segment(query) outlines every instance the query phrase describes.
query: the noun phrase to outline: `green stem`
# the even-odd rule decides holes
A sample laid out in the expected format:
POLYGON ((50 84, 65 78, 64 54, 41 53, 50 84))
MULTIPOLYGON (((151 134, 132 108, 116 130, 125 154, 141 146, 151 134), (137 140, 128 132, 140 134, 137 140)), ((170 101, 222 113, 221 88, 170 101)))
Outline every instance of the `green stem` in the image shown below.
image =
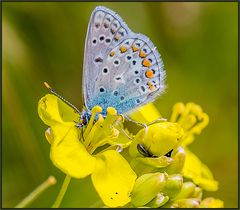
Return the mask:
POLYGON ((99 200, 97 201, 93 204, 88 207, 89 208, 100 208, 104 205, 103 204, 102 200, 99 200))
POLYGON ((26 197, 18 204, 14 207, 17 208, 24 208, 34 201, 39 195, 49 187, 55 184, 56 184, 56 180, 54 176, 49 176, 49 178, 40 185, 26 197))
POLYGON ((53 205, 52 204, 52 208, 58 208, 60 205, 65 194, 69 184, 71 180, 71 176, 67 175, 66 176, 63 183, 60 191, 53 205))

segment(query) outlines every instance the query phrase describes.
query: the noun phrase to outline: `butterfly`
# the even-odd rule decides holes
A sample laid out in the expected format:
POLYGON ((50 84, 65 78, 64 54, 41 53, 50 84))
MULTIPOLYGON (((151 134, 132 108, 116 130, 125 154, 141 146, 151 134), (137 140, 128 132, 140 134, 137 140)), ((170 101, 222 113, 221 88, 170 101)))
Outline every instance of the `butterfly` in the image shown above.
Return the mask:
MULTIPOLYGON (((120 16, 113 11, 103 6, 98 6, 93 11, 90 18, 85 43, 84 57, 83 74, 83 93, 85 106, 87 110, 81 113, 81 118, 86 125, 91 115, 90 111, 94 106, 98 105, 102 107, 102 115, 106 116, 108 107, 114 107, 118 113, 127 116, 127 114, 136 108, 153 101, 163 92, 165 85, 164 86, 165 73, 162 60, 156 48, 149 38, 144 35, 132 32, 120 16)), ((75 109, 73 105, 67 102, 69 104, 75 109)))
POLYGON ((113 107, 117 110, 119 114, 126 114, 136 108, 152 101, 164 91, 164 85, 165 73, 162 60, 156 48, 149 38, 144 35, 135 33, 131 31, 121 17, 113 11, 103 6, 99 6, 94 9, 91 15, 86 36, 84 58, 83 75, 83 86, 84 100, 86 108, 90 110, 96 105, 103 107, 103 115, 106 115, 106 111, 108 107, 113 107))

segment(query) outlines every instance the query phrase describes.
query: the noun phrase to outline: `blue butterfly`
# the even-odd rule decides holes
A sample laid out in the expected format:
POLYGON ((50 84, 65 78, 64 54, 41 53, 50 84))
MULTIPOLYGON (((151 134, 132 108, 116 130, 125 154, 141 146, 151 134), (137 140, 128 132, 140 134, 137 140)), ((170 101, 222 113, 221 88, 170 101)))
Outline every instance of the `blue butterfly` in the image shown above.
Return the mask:
POLYGON ((81 113, 81 117, 86 123, 91 115, 90 110, 97 105, 101 106, 103 110, 101 115, 106 116, 108 107, 113 107, 117 110, 118 114, 122 114, 125 116, 135 109, 156 99, 164 90, 164 86, 165 73, 160 55, 152 42, 144 35, 135 33, 131 31, 121 17, 113 11, 103 6, 99 6, 94 9, 91 15, 86 36, 84 57, 83 76, 83 84, 84 102, 87 110, 81 113))

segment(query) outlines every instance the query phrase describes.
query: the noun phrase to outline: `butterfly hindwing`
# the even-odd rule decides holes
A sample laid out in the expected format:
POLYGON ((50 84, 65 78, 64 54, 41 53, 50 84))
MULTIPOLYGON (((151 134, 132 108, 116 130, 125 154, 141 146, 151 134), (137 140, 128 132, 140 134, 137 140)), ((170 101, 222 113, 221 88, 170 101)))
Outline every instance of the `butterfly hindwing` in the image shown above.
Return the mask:
POLYGON ((131 32, 130 30, 120 17, 114 12, 105 7, 99 6, 93 11, 89 22, 87 36, 86 35, 84 58, 84 67, 83 65, 84 72, 83 77, 83 81, 84 101, 86 106, 88 107, 89 102, 92 98, 94 90, 95 85, 95 81, 99 75, 100 67, 102 63, 107 57, 107 49, 112 47, 121 41, 125 36, 131 32))
POLYGON ((103 109, 103 113, 105 116, 107 107, 113 107, 117 110, 119 114, 125 114, 136 107, 141 106, 155 99, 164 89, 164 83, 165 73, 160 55, 151 41, 145 36, 141 34, 136 34, 131 31, 117 14, 110 10, 103 7, 97 7, 94 11, 91 17, 88 32, 88 36, 86 42, 84 68, 84 88, 85 104, 88 109, 92 109, 94 105, 100 105, 103 109), (114 35, 112 32, 113 26, 117 21, 119 24, 119 29, 114 31, 114 35), (106 38, 110 38, 110 42, 106 43, 106 38))

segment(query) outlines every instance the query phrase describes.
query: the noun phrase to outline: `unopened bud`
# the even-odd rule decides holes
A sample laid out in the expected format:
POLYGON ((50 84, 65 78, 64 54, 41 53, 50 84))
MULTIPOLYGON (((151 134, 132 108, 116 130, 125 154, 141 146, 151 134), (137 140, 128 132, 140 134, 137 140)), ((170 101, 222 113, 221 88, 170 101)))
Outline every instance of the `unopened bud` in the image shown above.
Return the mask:
POLYGON ((148 203, 154 198, 156 197, 163 187, 166 180, 166 175, 162 173, 156 172, 158 173, 151 173, 145 174, 139 177, 136 181, 132 192, 131 201, 133 205, 137 207, 142 206, 143 206, 148 203))
POLYGON ((193 195, 193 194, 195 190, 196 185, 192 182, 186 182, 184 183, 183 184, 181 190, 179 193, 174 199, 175 200, 186 198, 188 198, 193 195))
POLYGON ((163 193, 158 193, 157 196, 146 205, 147 207, 156 208, 160 207, 167 203, 169 199, 169 197, 164 195, 163 193))
POLYGON ((183 177, 179 174, 172 174, 174 175, 169 175, 167 181, 165 183, 164 187, 162 191, 163 192, 171 198, 175 197, 181 190, 183 182, 183 177))
POLYGON ((148 128, 148 132, 144 140, 144 144, 146 148, 151 148, 149 152, 152 154, 156 156, 160 156, 165 155, 173 149, 177 147, 179 145, 180 141, 183 136, 184 133, 182 128, 181 127, 181 126, 176 123, 167 122, 163 122, 161 123, 157 123, 149 126, 148 128))
POLYGON ((170 206, 173 208, 198 208, 199 206, 199 201, 194 199, 181 199, 174 201, 174 203, 170 206))
POLYGON ((200 201, 202 198, 202 189, 199 187, 195 187, 194 193, 193 193, 192 197, 195 198, 199 199, 200 201))
POLYGON ((224 206, 224 204, 222 200, 213 198, 214 197, 210 197, 206 198, 203 200, 202 201, 200 204, 200 208, 223 208, 224 206))

